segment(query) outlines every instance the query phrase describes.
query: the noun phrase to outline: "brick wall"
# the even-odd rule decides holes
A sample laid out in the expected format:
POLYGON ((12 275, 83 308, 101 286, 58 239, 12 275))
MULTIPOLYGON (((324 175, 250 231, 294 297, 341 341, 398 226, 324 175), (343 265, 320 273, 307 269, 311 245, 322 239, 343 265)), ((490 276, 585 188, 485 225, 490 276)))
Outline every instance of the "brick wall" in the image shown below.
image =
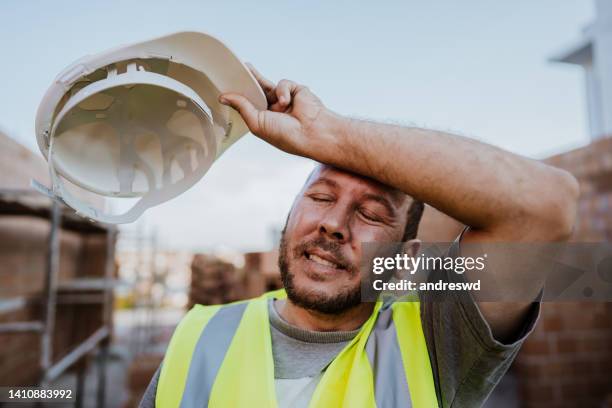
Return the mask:
MULTIPOLYGON (((612 327, 612 303, 576 302, 572 303, 547 303, 543 305, 541 319, 534 333, 526 342, 515 363, 515 369, 518 377, 522 403, 527 407, 545 406, 550 407, 603 407, 606 400, 612 407, 612 327)), ((588 146, 548 158, 547 163, 569 170, 579 180, 581 191, 578 209, 577 223, 571 240, 577 242, 611 241, 612 237, 612 137, 598 141, 588 146)))
POLYGON ((580 184, 580 196, 578 208, 577 220, 572 238, 573 241, 586 242, 611 241, 612 237, 612 136, 597 141, 585 147, 554 156, 546 160, 547 163, 566 170, 573 174, 578 180, 580 184))
POLYGON ((612 391, 612 303, 575 303, 545 303, 542 308, 542 312, 539 324, 534 332, 524 345, 515 363, 514 369, 517 374, 522 401, 525 407, 602 407, 603 401, 612 391))

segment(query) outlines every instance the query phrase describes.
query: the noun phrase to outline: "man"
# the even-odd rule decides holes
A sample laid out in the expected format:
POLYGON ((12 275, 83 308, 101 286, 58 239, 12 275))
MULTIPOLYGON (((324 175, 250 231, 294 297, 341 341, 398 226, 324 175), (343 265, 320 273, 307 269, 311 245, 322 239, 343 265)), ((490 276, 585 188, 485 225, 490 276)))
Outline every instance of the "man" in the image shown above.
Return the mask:
POLYGON ((497 303, 477 302, 467 293, 453 295, 444 303, 421 294, 420 302, 361 303, 359 266, 365 242, 414 242, 424 202, 469 226, 462 235, 460 243, 559 241, 567 239, 573 226, 578 187, 574 178, 568 173, 466 138, 435 131, 354 120, 330 112, 308 88, 285 79, 274 85, 252 69, 268 99, 268 109, 260 112, 244 97, 237 94, 222 94, 220 101, 239 111, 252 133, 285 152, 307 157, 321 163, 309 177, 290 210, 282 237, 279 263, 286 292, 277 292, 256 300, 220 307, 195 307, 179 324, 164 360, 143 398, 142 406, 266 406, 293 407, 362 406, 467 407, 480 406, 503 375, 537 319, 543 276, 534 270, 530 286, 518 288, 511 266, 487 270, 482 279, 494 278, 509 293, 520 292, 530 301, 497 303))

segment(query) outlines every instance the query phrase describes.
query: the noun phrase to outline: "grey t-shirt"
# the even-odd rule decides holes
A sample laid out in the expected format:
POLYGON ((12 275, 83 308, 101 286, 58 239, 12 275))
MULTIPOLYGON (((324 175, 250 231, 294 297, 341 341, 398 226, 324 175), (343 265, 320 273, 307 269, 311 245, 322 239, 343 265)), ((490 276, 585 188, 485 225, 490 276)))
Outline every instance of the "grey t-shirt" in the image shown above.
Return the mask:
MULTIPOLYGON (((421 320, 430 358, 438 400, 441 407, 480 407, 507 370, 525 338, 532 330, 539 314, 539 303, 534 303, 525 320, 522 328, 510 342, 502 343, 494 338, 490 328, 471 296, 464 292, 451 292, 442 299, 440 295, 421 294, 421 320)), ((284 322, 273 309, 270 314, 276 380, 303 378, 316 378, 316 372, 320 373, 357 332, 331 333, 310 332, 294 327, 284 322)), ((159 368, 146 391, 140 406, 147 408, 155 406, 155 395, 159 372, 159 368)), ((311 387, 310 392, 315 387, 316 381, 311 387)))
POLYGON ((278 408, 308 408, 311 399, 325 369, 350 341, 359 333, 359 329, 351 331, 335 331, 321 332, 306 330, 296 327, 283 320, 276 308, 278 302, 271 299, 268 304, 274 366, 275 388, 278 408))
POLYGON ((275 302, 271 299, 268 306, 274 363, 274 371, 275 379, 295 379, 307 377, 317 377, 324 369, 359 332, 359 329, 351 331, 317 332, 302 329, 294 326, 283 320, 275 306, 275 302))

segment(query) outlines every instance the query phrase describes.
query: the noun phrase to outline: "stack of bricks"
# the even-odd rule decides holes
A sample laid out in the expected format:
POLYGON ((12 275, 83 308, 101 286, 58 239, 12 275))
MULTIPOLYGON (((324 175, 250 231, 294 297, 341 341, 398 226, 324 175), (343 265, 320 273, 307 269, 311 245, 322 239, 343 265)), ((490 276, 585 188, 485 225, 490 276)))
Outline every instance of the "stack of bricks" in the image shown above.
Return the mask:
MULTIPOLYGON (((19 333, 6 333, 0 334, 0 344, 2 345, 0 349, 0 386, 20 386, 35 385, 39 379, 40 375, 40 361, 41 357, 40 338, 40 334, 32 332, 23 332, 19 333)), ((41 310, 39 305, 33 303, 27 304, 27 303, 13 310, 0 313, 0 323, 17 322, 39 320, 42 315, 41 310)))
POLYGON ((194 256, 191 267, 192 274, 189 295, 188 309, 195 304, 209 305, 229 303, 243 298, 242 272, 231 263, 219 259, 213 256, 198 254, 194 256))
MULTIPOLYGON (((0 297, 4 298, 20 296, 35 296, 40 294, 43 290, 45 282, 44 278, 47 265, 48 251, 48 237, 50 224, 48 220, 26 216, 1 216, 0 221, 0 283, 0 297)), ((63 231, 60 235, 60 259, 59 278, 61 282, 76 277, 82 243, 79 234, 70 231, 63 231)))
MULTIPOLYGON (((14 215, 14 211, 9 215, 3 213, 0 217, 0 305, 0 323, 10 322, 41 321, 44 311, 44 290, 47 262, 50 221, 44 218, 26 215, 14 215)), ((78 277, 103 277, 106 258, 106 236, 102 234, 91 234, 62 229, 60 233, 59 286, 78 277)), ((29 332, 14 333, 0 333, 0 386, 35 385, 40 377, 41 334, 29 332)), ((93 303, 79 304, 65 302, 64 292, 59 292, 57 304, 52 362, 55 362, 74 348, 76 344, 91 334, 101 323, 102 305, 93 303)), ((45 161, 0 132, 0 189, 28 189, 32 178, 48 184, 48 171, 45 161)), ((48 205, 50 201, 41 195, 19 196, 19 203, 37 206, 48 205)))
POLYGON ((211 255, 198 254, 194 256, 191 267, 192 277, 189 293, 189 299, 187 307, 191 308, 194 304, 201 304, 205 305, 220 304, 256 297, 265 292, 281 288, 282 284, 277 263, 278 251, 274 250, 267 252, 255 252, 244 254, 245 264, 243 268, 237 268, 231 263, 219 259, 211 255))
MULTIPOLYGON (((525 343, 515 363, 523 405, 527 407, 543 406, 552 407, 602 407, 612 403, 612 303, 574 302, 570 303, 546 303, 542 305, 542 314, 540 322, 533 334, 525 343)), ((588 146, 549 158, 548 163, 571 172, 579 180, 581 192, 578 208, 577 222, 571 242, 587 242, 610 241, 612 237, 612 138, 603 138, 588 146)))
MULTIPOLYGON (((30 321, 40 321, 44 316, 44 301, 43 292, 46 272, 48 231, 50 223, 46 220, 28 217, 4 216, 0 218, 0 299, 14 306, 0 311, 0 323, 30 321)), ((102 324, 102 292, 98 290, 73 292, 69 290, 59 290, 57 300, 52 361, 57 361, 68 353, 79 343, 95 332, 102 324), (67 301, 68 297, 76 295, 80 296, 82 300, 78 303, 67 301), (85 294, 92 302, 82 303, 85 294)), ((104 276, 106 253, 106 237, 102 234, 80 234, 70 231, 62 230, 60 234, 60 264, 58 282, 59 287, 75 278, 100 278, 104 276)), ((40 333, 1 333, 0 338, 0 361, 0 385, 18 385, 35 384, 40 376, 40 333)))
POLYGON ((282 283, 280 275, 280 271, 278 265, 278 249, 266 252, 253 252, 245 254, 245 266, 244 266, 246 282, 246 297, 250 298, 258 296, 265 292, 277 289, 282 288, 282 283))

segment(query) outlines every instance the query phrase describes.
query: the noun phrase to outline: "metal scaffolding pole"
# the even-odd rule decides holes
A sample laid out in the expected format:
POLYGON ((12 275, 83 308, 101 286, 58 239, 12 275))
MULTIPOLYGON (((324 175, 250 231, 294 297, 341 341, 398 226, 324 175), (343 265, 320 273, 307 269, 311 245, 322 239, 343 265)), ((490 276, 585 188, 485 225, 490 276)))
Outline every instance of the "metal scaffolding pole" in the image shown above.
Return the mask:
POLYGON ((45 285, 45 297, 46 301, 44 321, 43 322, 44 327, 41 339, 41 359, 42 376, 41 386, 48 386, 47 381, 46 374, 52 363, 53 347, 53 337, 55 321, 59 262, 60 243, 61 211, 60 204, 53 199, 51 207, 51 221, 48 244, 47 263, 45 285))
MULTIPOLYGON (((115 246, 117 230, 109 227, 107 234, 106 248, 105 281, 107 285, 104 292, 103 317, 103 326, 109 328, 112 324, 111 317, 112 319, 112 287, 110 284, 113 278, 113 273, 115 269, 115 246)), ((97 404, 98 408, 104 408, 106 396, 106 375, 110 336, 109 336, 101 342, 98 363, 98 377, 97 404)))

